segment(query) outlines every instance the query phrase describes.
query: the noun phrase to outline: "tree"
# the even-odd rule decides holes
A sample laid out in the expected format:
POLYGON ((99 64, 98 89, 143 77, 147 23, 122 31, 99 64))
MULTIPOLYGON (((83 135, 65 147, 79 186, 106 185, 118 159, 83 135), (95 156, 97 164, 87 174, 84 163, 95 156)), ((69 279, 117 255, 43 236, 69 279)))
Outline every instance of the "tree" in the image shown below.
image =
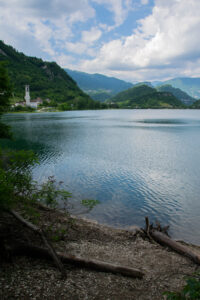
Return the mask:
MULTIPOLYGON (((24 209, 30 212, 34 204, 41 199, 46 201, 47 204, 56 205, 55 199, 59 196, 64 200, 69 197, 69 193, 59 189, 55 186, 55 182, 52 178, 45 183, 40 185, 33 181, 30 167, 36 162, 36 157, 32 151, 4 151, 0 149, 0 213, 6 212, 11 214, 22 222, 27 225, 39 234, 49 250, 50 255, 54 260, 60 271, 64 274, 63 266, 58 258, 54 249, 48 242, 42 229, 38 228, 32 224, 28 222, 16 212, 12 209, 20 206, 24 209)), ((7 111, 10 105, 9 99, 11 95, 11 85, 5 68, 5 64, 0 63, 0 116, 7 111)), ((7 253, 5 241, 5 233, 0 234, 0 258, 5 257, 5 253, 7 253)), ((0 138, 6 138, 10 137, 9 127, 1 122, 0 124, 0 138)), ((6 234, 6 239, 10 239, 7 236, 6 234)))
MULTIPOLYGON (((11 94, 11 86, 7 72, 7 71, 5 67, 5 63, 0 62, 0 119, 2 115, 2 114, 7 111, 10 106, 10 101, 9 101, 11 94)), ((11 136, 11 134, 8 126, 1 122, 0 123, 0 138, 7 138, 11 136)))

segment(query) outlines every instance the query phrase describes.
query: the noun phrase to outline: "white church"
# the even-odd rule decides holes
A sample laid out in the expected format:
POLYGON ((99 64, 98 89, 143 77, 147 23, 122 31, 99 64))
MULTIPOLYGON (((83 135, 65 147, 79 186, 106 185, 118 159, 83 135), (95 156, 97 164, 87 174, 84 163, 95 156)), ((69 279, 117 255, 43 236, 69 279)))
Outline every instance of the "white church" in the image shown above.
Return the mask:
MULTIPOLYGON (((36 98, 38 99, 31 100, 30 94, 30 90, 29 85, 25 85, 25 98, 24 96, 25 102, 16 102, 14 106, 27 106, 37 109, 38 105, 43 103, 43 100, 40 98, 36 98)), ((47 99, 45 99, 49 101, 48 102, 51 100, 47 99)))
POLYGON ((39 98, 35 99, 36 100, 31 100, 30 95, 30 90, 29 85, 25 85, 25 96, 24 98, 26 102, 25 104, 30 107, 35 108, 37 109, 38 105, 43 103, 43 100, 39 98))

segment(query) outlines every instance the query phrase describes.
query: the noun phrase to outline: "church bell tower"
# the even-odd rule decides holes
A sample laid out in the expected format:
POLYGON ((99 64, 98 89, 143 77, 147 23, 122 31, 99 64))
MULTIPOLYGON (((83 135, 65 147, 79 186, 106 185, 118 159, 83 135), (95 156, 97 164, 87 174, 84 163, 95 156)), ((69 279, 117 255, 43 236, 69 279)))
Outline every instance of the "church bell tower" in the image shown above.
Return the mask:
POLYGON ((25 85, 25 97, 24 97, 26 101, 26 105, 29 106, 30 106, 30 94, 29 85, 25 85))

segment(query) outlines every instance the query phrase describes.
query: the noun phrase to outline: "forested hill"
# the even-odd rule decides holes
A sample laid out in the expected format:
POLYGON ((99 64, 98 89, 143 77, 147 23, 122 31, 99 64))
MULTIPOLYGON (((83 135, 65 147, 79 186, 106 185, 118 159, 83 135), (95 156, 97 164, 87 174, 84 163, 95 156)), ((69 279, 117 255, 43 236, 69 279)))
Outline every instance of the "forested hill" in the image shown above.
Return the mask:
POLYGON ((196 100, 196 99, 190 96, 185 92, 184 92, 180 89, 179 88, 175 88, 168 84, 164 85, 163 85, 156 87, 157 90, 161 92, 170 92, 172 94, 178 99, 185 104, 189 106, 189 105, 193 104, 196 100))
POLYGON ((8 61, 7 67, 8 71, 13 87, 14 92, 14 96, 22 98, 24 97, 24 87, 26 84, 30 85, 31 98, 40 97, 44 99, 47 98, 58 103, 72 101, 92 101, 88 95, 81 91, 74 80, 60 67, 54 62, 46 62, 41 59, 34 57, 29 57, 17 51, 12 47, 7 45, 2 41, 0 41, 0 61, 8 61))
POLYGON ((168 92, 158 92, 153 88, 146 85, 138 85, 125 91, 121 92, 111 99, 111 101, 116 103, 121 107, 126 108, 124 107, 131 108, 180 108, 184 107, 183 103, 175 97, 175 96, 168 92))
POLYGON ((171 85, 176 88, 178 88, 185 92, 192 97, 199 99, 200 97, 200 78, 196 77, 196 78, 183 77, 181 78, 174 78, 163 82, 162 85, 167 85, 165 84, 171 85))
POLYGON ((76 71, 68 69, 65 69, 68 74, 76 81, 80 88, 90 95, 93 99, 101 101, 104 101, 122 91, 132 87, 134 85, 131 83, 129 83, 119 79, 113 77, 109 77, 101 74, 91 74, 83 72, 76 71))
POLYGON ((200 100, 198 100, 194 102, 191 106, 191 108, 198 109, 200 109, 200 100))

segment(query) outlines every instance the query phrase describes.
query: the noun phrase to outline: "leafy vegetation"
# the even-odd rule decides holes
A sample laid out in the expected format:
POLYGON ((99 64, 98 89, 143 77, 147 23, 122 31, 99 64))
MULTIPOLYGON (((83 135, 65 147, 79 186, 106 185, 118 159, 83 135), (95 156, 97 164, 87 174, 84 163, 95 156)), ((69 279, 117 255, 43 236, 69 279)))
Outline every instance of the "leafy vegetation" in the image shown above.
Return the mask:
POLYGON ((178 99, 186 105, 190 105, 196 101, 196 100, 180 89, 179 88, 175 88, 168 84, 164 85, 163 85, 156 87, 157 91, 162 92, 168 92, 172 94, 178 99))
POLYGON ((102 102, 104 102, 109 99, 109 98, 113 96, 110 91, 102 90, 89 90, 91 91, 85 90, 85 92, 89 94, 92 99, 95 100, 102 102))
POLYGON ((19 105, 17 106, 11 107, 9 111, 14 112, 34 112, 36 109, 29 106, 23 106, 19 105))
POLYGON ((196 109, 200 109, 200 100, 198 100, 196 101, 192 104, 190 108, 196 109))
POLYGON ((7 63, 8 73, 13 85, 13 91, 12 95, 13 99, 19 99, 23 100, 24 96, 24 87, 26 84, 30 84, 31 99, 39 97, 43 99, 51 99, 49 106, 58 107, 56 106, 62 103, 67 104, 67 107, 71 109, 86 109, 101 108, 100 103, 94 101, 78 87, 75 81, 60 67, 54 62, 45 62, 41 59, 34 57, 30 57, 18 52, 13 48, 0 41, 0 61, 6 61, 7 63))
POLYGON ((195 273, 192 277, 188 277, 186 281, 186 285, 184 287, 182 291, 178 292, 169 292, 163 293, 167 296, 167 300, 196 300, 200 299, 200 273, 195 273))
POLYGON ((137 85, 132 88, 122 92, 116 95, 115 97, 111 98, 111 101, 116 103, 122 108, 183 108, 184 106, 181 102, 180 100, 179 100, 170 93, 166 92, 157 92, 156 89, 146 85, 137 85))
POLYGON ((94 208, 98 203, 99 205, 99 201, 98 200, 88 199, 83 199, 81 202, 81 204, 90 210, 94 208))
MULTIPOLYGON (((0 61, 0 118, 5 111, 7 111, 10 106, 10 102, 9 99, 11 95, 11 86, 7 72, 5 67, 5 63, 1 63, 0 61)), ((1 122, 0 123, 0 137, 3 138, 7 138, 11 136, 11 134, 9 130, 9 127, 1 122)))

